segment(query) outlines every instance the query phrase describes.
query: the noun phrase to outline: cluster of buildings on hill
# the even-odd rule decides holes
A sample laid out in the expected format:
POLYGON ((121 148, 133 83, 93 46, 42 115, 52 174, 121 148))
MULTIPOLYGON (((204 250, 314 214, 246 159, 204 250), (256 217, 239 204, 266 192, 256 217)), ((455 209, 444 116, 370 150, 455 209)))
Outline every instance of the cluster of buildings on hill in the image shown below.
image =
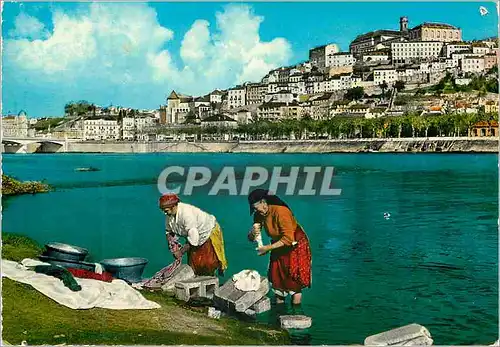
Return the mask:
MULTIPOLYGON (((79 117, 68 117, 68 121, 55 128, 51 133, 61 136, 81 138, 85 140, 148 140, 158 127, 213 126, 231 128, 260 118, 273 121, 285 119, 299 119, 307 115, 314 119, 325 119, 333 117, 356 117, 373 118, 390 115, 401 115, 402 111, 393 105, 396 82, 404 83, 406 88, 433 85, 449 72, 454 76, 456 84, 466 84, 470 82, 470 76, 483 74, 497 65, 499 51, 496 38, 479 41, 463 42, 461 29, 448 24, 436 23, 424 23, 410 29, 408 17, 400 17, 399 30, 378 30, 357 36, 350 44, 348 52, 340 52, 337 44, 329 44, 310 49, 308 60, 293 66, 281 67, 268 72, 259 82, 248 82, 226 90, 215 90, 203 96, 190 96, 173 91, 167 96, 166 103, 157 110, 136 111, 122 108, 97 108, 92 114, 79 117), (364 93, 371 95, 392 90, 388 99, 365 99, 363 104, 344 100, 346 90, 362 86, 364 93)), ((27 119, 21 121, 18 116, 11 116, 12 120, 4 117, 4 124, 10 122, 3 136, 19 133, 26 134, 30 131, 27 119)))
POLYGON ((314 48, 309 51, 309 60, 294 66, 282 67, 271 71, 257 83, 247 83, 225 90, 216 90, 204 96, 198 97, 183 95, 174 91, 168 96, 166 104, 160 108, 160 124, 183 124, 189 119, 196 119, 201 123, 215 116, 222 118, 221 114, 238 122, 245 121, 252 118, 277 120, 292 117, 300 117, 307 114, 314 118, 322 118, 332 116, 331 109, 342 100, 346 90, 361 86, 367 94, 381 92, 381 86, 390 90, 397 81, 401 81, 407 86, 423 86, 436 83, 448 72, 453 74, 459 82, 468 80, 461 77, 473 74, 483 74, 497 65, 498 48, 496 39, 470 42, 463 42, 461 29, 448 24, 434 23, 424 23, 410 29, 408 17, 401 17, 399 30, 378 30, 357 36, 351 43, 348 52, 340 52, 337 45, 329 44, 314 48), (322 108, 315 107, 321 104, 322 108), (326 112, 325 105, 329 108, 326 112))

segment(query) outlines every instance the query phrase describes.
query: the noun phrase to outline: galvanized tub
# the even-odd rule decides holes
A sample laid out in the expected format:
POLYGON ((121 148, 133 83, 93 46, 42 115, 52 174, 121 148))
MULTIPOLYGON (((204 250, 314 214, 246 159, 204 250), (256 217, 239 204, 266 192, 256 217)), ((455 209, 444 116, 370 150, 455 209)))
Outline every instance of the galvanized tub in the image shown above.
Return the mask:
POLYGON ((43 255, 53 259, 57 259, 66 261, 70 261, 74 262, 83 261, 88 254, 88 250, 80 247, 62 243, 56 242, 45 244, 46 250, 43 255))
POLYGON ((95 272, 95 267, 97 266, 93 263, 83 262, 77 262, 65 260, 56 259, 46 256, 42 255, 38 257, 41 261, 52 264, 53 265, 58 265, 63 267, 66 268, 81 269, 93 272, 95 272))
POLYGON ((146 258, 133 257, 131 258, 124 258, 106 259, 99 262, 103 267, 105 271, 111 273, 113 277, 124 280, 130 283, 134 283, 142 281, 142 274, 148 262, 146 258))

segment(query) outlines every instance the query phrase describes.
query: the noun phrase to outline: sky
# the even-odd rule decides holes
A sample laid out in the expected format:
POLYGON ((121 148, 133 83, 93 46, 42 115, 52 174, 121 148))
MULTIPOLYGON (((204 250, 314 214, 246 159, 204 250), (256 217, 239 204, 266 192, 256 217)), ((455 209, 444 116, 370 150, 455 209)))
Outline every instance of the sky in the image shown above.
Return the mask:
POLYGON ((124 2, 120 3, 106 2, 3 2, 2 22, 2 114, 13 114, 23 110, 31 117, 55 117, 64 115, 64 105, 70 101, 86 100, 100 106, 118 106, 142 109, 155 109, 166 103, 166 98, 172 90, 189 95, 204 95, 217 88, 225 89, 247 81, 259 81, 269 70, 307 60, 309 48, 329 43, 336 43, 342 51, 348 51, 350 42, 358 35, 378 29, 399 30, 399 17, 408 16, 410 28, 425 22, 447 23, 461 28, 464 40, 480 39, 497 35, 498 18, 496 4, 492 2, 253 2, 246 3, 206 2, 124 2), (481 16, 479 6, 487 7, 488 15, 481 16))

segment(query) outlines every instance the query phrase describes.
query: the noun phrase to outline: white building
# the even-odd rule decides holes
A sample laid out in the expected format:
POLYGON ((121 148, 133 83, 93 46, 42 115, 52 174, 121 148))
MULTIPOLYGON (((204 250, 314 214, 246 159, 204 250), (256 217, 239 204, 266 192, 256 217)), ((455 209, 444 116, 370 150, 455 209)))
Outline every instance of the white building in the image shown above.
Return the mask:
POLYGON ((339 49, 337 45, 333 43, 313 48, 309 52, 309 60, 313 66, 317 67, 321 70, 325 68, 327 63, 328 57, 334 54, 339 52, 339 49))
POLYGON ((267 86, 267 93, 265 94, 270 94, 277 93, 281 91, 289 91, 289 87, 288 83, 279 83, 275 82, 277 83, 269 83, 267 86))
POLYGON ((24 138, 28 137, 28 120, 26 115, 23 111, 17 115, 10 115, 2 117, 1 127, 2 133, 2 137, 24 138))
POLYGON ((228 105, 230 109, 239 107, 247 105, 246 104, 246 88, 244 87, 236 87, 228 90, 228 105))
POLYGON ((442 52, 443 42, 431 41, 426 41, 424 42, 396 42, 392 43, 391 47, 392 51, 392 58, 393 62, 398 63, 403 63, 416 60, 428 60, 434 58, 438 58, 442 52))
POLYGON ((135 118, 136 126, 139 131, 149 128, 151 128, 155 126, 156 122, 154 117, 150 117, 146 116, 147 117, 137 117, 135 118))
POLYGON ((472 51, 471 50, 471 45, 464 42, 460 43, 450 43, 445 45, 444 50, 444 51, 446 58, 451 58, 453 53, 468 52, 472 51))
POLYGON ((352 66, 356 63, 356 59, 354 57, 351 53, 342 52, 338 52, 327 56, 326 61, 326 66, 329 67, 337 67, 348 66, 352 66))
POLYGON ((301 95, 302 94, 306 94, 306 82, 304 81, 300 81, 298 82, 289 82, 288 85, 290 92, 301 95))
POLYGON ((448 69, 454 69, 459 67, 458 62, 458 61, 451 58, 447 58, 445 62, 447 70, 448 69))
POLYGON ((265 76, 264 77, 261 82, 264 84, 279 82, 279 71, 277 70, 272 70, 265 76))
MULTIPOLYGON (((461 66, 461 61, 466 57, 472 56, 472 54, 470 53, 452 53, 452 58, 454 66, 458 67, 461 66)), ((476 55, 474 56, 480 57, 480 55, 476 55)))
POLYGON ((99 118, 101 119, 88 119, 84 121, 84 140, 118 140, 120 137, 120 126, 116 120, 109 120, 99 118))
POLYGON ((289 84, 292 83, 296 83, 304 80, 304 78, 303 74, 299 73, 294 74, 290 75, 289 80, 289 84))
POLYGON ((375 51, 362 54, 362 58, 363 62, 371 62, 388 61, 390 58, 389 53, 386 49, 385 51, 375 51))
POLYGON ((480 73, 485 72, 484 57, 468 56, 464 58, 463 58, 461 62, 461 69, 463 72, 480 73))
POLYGON ((246 104, 249 105, 262 103, 263 101, 264 96, 268 90, 268 85, 260 84, 262 83, 257 83, 253 84, 254 83, 246 85, 246 104))
POLYGON ((215 90, 211 93, 210 94, 209 99, 210 103, 222 103, 222 97, 223 93, 222 92, 218 90, 215 90))
POLYGON ((133 117, 124 117, 122 120, 122 139, 127 140, 134 140, 136 135, 136 131, 135 120, 133 117))
POLYGON ((194 108, 193 101, 193 97, 179 94, 174 91, 173 90, 167 99, 166 118, 166 123, 173 124, 180 124, 184 123, 186 117, 189 112, 194 108))
POLYGON ((375 69, 373 70, 374 76, 374 85, 378 86, 379 85, 383 83, 384 81, 390 86, 395 82, 397 81, 398 77, 398 75, 396 69, 392 68, 383 68, 379 69, 375 69))
POLYGON ((473 45, 472 48, 472 53, 476 55, 476 54, 479 55, 483 56, 487 54, 491 53, 491 49, 489 47, 485 46, 477 46, 473 45))
POLYGON ((269 102, 284 103, 291 103, 294 101, 298 101, 298 94, 285 90, 283 90, 276 93, 269 93, 265 95, 264 102, 269 103, 269 102))
POLYGON ((270 102, 272 103, 264 103, 258 107, 258 119, 263 119, 267 120, 274 121, 280 120, 284 118, 283 109, 283 107, 287 105, 283 103, 274 103, 270 102))

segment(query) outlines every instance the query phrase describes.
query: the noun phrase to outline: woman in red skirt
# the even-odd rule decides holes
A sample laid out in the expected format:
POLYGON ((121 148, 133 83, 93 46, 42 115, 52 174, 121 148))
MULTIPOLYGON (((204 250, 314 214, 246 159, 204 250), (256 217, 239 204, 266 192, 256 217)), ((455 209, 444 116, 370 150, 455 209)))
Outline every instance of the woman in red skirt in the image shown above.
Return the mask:
POLYGON ((267 234, 271 238, 272 243, 258 248, 259 255, 264 255, 271 252, 268 276, 275 294, 277 303, 283 303, 287 295, 291 295, 293 305, 300 305, 302 297, 302 289, 311 286, 311 267, 312 259, 309 241, 304 231, 298 223, 287 205, 275 195, 270 195, 267 190, 258 189, 251 192, 248 197, 250 208, 250 213, 254 215, 254 221, 253 228, 248 237, 250 241, 254 241, 263 226, 267 234))

